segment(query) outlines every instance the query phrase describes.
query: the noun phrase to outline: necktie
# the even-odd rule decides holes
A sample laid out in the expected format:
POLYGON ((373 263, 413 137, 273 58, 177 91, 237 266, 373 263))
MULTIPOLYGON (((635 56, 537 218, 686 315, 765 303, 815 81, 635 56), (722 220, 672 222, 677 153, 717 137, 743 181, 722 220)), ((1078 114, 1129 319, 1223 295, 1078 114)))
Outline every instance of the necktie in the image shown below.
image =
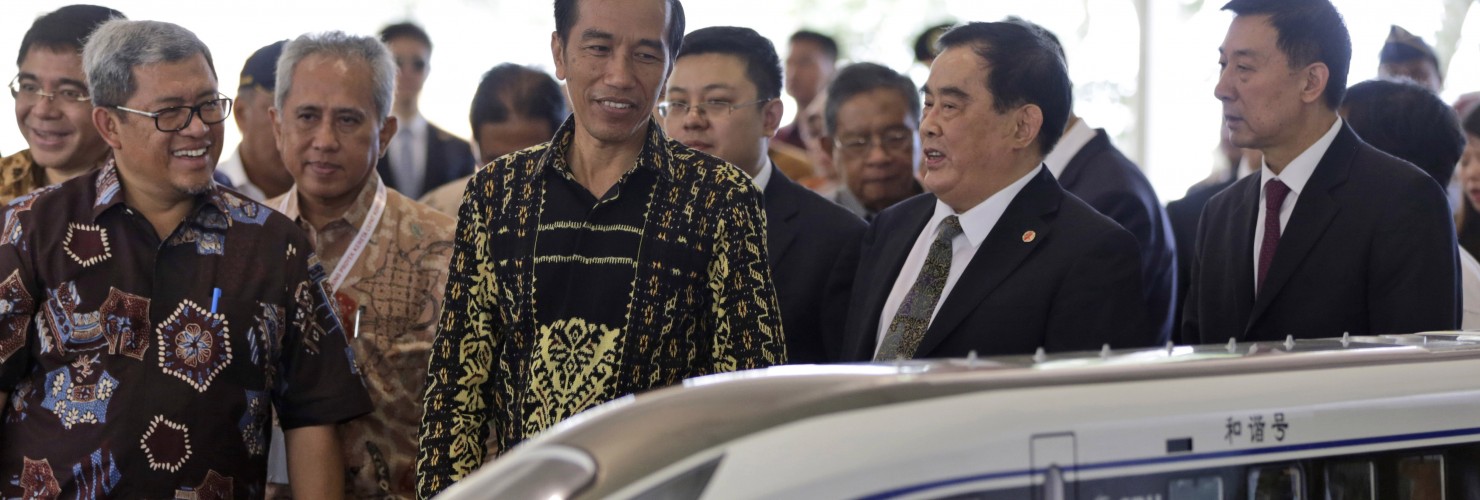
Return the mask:
POLYGON ((949 274, 952 260, 952 239, 963 232, 957 216, 947 216, 940 224, 938 235, 929 249, 926 260, 916 280, 907 293, 891 323, 876 357, 875 361, 892 360, 900 357, 912 358, 927 330, 949 274))
POLYGON ((1275 253, 1281 236, 1280 215, 1282 206, 1291 189, 1278 179, 1270 179, 1265 186, 1265 220, 1258 262, 1258 278, 1256 282, 1256 293, 1261 289, 1275 253))

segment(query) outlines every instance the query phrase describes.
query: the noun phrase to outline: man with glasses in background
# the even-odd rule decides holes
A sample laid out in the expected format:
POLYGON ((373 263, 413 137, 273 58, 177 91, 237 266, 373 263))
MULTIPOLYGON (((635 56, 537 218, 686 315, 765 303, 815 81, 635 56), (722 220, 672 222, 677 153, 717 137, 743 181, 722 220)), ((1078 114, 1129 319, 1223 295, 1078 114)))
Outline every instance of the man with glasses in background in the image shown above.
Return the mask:
POLYGON ((791 363, 825 363, 826 342, 839 336, 846 314, 848 291, 854 269, 839 257, 848 247, 856 245, 866 226, 858 217, 790 180, 768 157, 768 144, 783 115, 781 65, 772 43, 751 29, 735 27, 710 27, 691 32, 685 37, 667 85, 667 100, 657 106, 671 137, 695 149, 719 157, 746 172, 764 195, 768 254, 786 336, 788 359, 791 363))
POLYGON ((124 18, 123 14, 113 9, 90 5, 70 5, 39 17, 23 37, 17 62, 20 71, 8 86, 15 103, 17 124, 30 148, 0 159, 0 203, 4 203, 40 187, 58 183, 80 175, 101 165, 109 155, 109 148, 91 123, 92 106, 82 64, 82 48, 87 38, 97 26, 112 18, 124 18))
POLYGON ((822 140, 844 181, 846 192, 840 190, 838 203, 845 207, 861 208, 860 216, 870 219, 879 212, 922 191, 914 176, 920 165, 921 155, 917 136, 921 109, 918 89, 909 78, 881 65, 870 63, 857 63, 840 70, 828 89, 824 120, 831 137, 822 140))
POLYGON ((288 218, 211 181, 232 101, 220 95, 209 49, 190 31, 169 23, 115 20, 101 25, 87 42, 82 56, 93 103, 92 122, 115 155, 98 170, 18 199, 9 206, 0 243, 0 398, 9 404, 0 437, 0 477, 17 478, 0 486, 3 497, 225 498, 261 496, 264 487, 270 416, 275 413, 285 430, 294 494, 303 498, 341 498, 344 472, 334 425, 370 411, 369 401, 324 282, 323 271, 303 234, 288 218))

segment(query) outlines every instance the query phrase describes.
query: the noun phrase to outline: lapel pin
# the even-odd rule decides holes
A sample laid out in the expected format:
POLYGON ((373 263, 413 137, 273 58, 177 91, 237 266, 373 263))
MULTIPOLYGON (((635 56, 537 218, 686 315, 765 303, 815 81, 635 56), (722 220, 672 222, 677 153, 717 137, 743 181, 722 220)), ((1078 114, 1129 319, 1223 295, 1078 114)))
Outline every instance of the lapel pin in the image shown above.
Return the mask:
POLYGON ((1022 241, 1025 243, 1029 243, 1033 242, 1036 238, 1036 232, 1031 230, 1024 232, 1022 236, 1022 241))

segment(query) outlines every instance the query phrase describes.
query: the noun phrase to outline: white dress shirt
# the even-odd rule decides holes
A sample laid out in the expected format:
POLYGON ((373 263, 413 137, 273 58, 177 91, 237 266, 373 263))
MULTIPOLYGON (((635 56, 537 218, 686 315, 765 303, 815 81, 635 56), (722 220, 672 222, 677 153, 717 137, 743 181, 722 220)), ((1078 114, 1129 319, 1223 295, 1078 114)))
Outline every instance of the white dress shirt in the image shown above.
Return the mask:
POLYGON ((1330 128, 1323 136, 1294 159, 1276 176, 1268 165, 1267 159, 1262 161, 1256 224, 1252 245, 1252 260, 1254 264, 1251 276, 1258 290, 1258 264, 1265 226, 1266 208, 1264 188, 1272 178, 1281 180, 1290 190, 1280 208, 1279 219, 1281 236, 1288 222, 1302 191, 1321 160, 1342 128, 1343 120, 1337 118, 1330 128))
POLYGON ((757 186, 760 192, 764 193, 772 176, 774 164, 770 162, 767 162, 753 179, 753 183, 757 186))
POLYGON ((952 239, 952 260, 947 279, 931 314, 932 321, 977 251, 1000 219, 1008 206, 1028 182, 1040 173, 1038 169, 1032 169, 1023 177, 999 191, 966 212, 958 214, 943 202, 937 200, 933 214, 918 236, 899 273, 881 312, 879 327, 876 340, 876 354, 899 308, 923 268, 931 246, 936 238, 942 221, 948 216, 956 215, 963 232, 952 239))
POLYGON ((418 113, 414 118, 401 124, 389 147, 392 169, 397 190, 408 197, 414 199, 419 198, 423 193, 424 174, 426 170, 428 122, 418 113))
POLYGON ((1068 128, 1050 153, 1045 157, 1044 162, 1056 179, 1061 178, 1068 164, 1080 150, 1097 135, 1096 131, 1087 125, 1084 120, 1080 119, 1072 127, 1068 128))
POLYGON ((232 183, 235 190, 259 202, 266 201, 265 193, 248 178, 240 155, 240 146, 231 155, 218 163, 217 170, 226 176, 232 183))

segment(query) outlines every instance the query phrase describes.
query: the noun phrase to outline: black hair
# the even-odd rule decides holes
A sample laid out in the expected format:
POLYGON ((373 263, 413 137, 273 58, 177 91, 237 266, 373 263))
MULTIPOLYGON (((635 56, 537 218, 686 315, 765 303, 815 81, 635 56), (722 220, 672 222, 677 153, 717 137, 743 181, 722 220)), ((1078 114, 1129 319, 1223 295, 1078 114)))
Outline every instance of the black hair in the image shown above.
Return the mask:
MULTIPOLYGON (((667 0, 668 7, 667 11, 668 16, 666 28, 670 62, 676 58, 681 47, 686 28, 686 19, 684 10, 680 0, 667 0)), ((568 44, 571 30, 578 20, 578 6, 579 0, 554 0, 554 14, 556 25, 556 32, 564 44, 568 44)))
POLYGON ((555 80, 543 71, 508 63, 498 65, 484 73, 473 98, 470 113, 470 120, 476 141, 480 125, 487 123, 503 123, 510 119, 511 114, 517 114, 523 117, 547 122, 552 134, 558 129, 569 113, 561 88, 555 80))
POLYGON ((840 70, 828 87, 828 97, 825 105, 824 116, 827 130, 836 132, 838 123, 837 119, 838 111, 846 102, 858 95, 878 89, 892 90, 898 93, 907 103, 910 116, 918 123, 920 119, 921 109, 920 94, 913 81, 906 76, 878 64, 864 62, 852 64, 840 70))
POLYGON ((769 40, 750 28, 721 26, 699 29, 685 36, 682 49, 678 54, 678 58, 693 55, 714 54, 723 54, 737 57, 745 63, 747 78, 756 86, 758 99, 779 99, 783 83, 781 62, 773 44, 769 40))
POLYGON ((380 31, 379 36, 381 42, 388 43, 395 38, 408 37, 421 42, 427 46, 429 53, 433 45, 427 32, 419 26, 410 22, 403 22, 387 26, 380 31))
POLYGON ((1342 107, 1345 111, 1346 122, 1361 139, 1376 148, 1413 164, 1432 176, 1441 186, 1448 185, 1465 146, 1465 138, 1455 111, 1434 93, 1414 83, 1383 80, 1369 80, 1355 85, 1348 89, 1342 107))
POLYGON ((819 45, 824 52, 829 55, 832 60, 837 61, 840 54, 837 42, 831 37, 815 31, 802 29, 794 33, 789 37, 788 42, 792 44, 799 42, 810 42, 819 45))
POLYGON ((917 62, 926 63, 932 60, 938 55, 939 51, 937 42, 940 36, 955 25, 952 23, 943 23, 925 29, 915 40, 913 47, 914 58, 917 62))
POLYGON ((1072 104, 1072 87, 1058 46, 1042 35, 1042 29, 1034 30, 1019 22, 998 22, 992 23, 974 22, 952 29, 940 38, 941 48, 969 47, 984 62, 983 71, 987 71, 987 88, 994 98, 993 107, 999 114, 1030 103, 1040 108, 1043 120, 1038 136, 1040 152, 1047 155, 1061 138, 1068 120, 1072 104))
POLYGON ((43 47, 54 50, 73 50, 80 53, 85 45, 87 39, 98 26, 111 19, 126 19, 120 11, 105 7, 79 4, 65 6, 37 18, 24 35, 21 43, 16 65, 22 64, 31 47, 43 47))
POLYGON ((1239 16, 1252 15, 1270 15, 1270 23, 1278 33, 1277 45, 1287 58, 1292 70, 1317 62, 1323 63, 1329 68, 1329 78, 1324 92, 1325 102, 1330 109, 1335 110, 1341 105, 1346 88, 1352 51, 1350 36, 1342 17, 1328 0, 1232 0, 1221 8, 1239 16))

